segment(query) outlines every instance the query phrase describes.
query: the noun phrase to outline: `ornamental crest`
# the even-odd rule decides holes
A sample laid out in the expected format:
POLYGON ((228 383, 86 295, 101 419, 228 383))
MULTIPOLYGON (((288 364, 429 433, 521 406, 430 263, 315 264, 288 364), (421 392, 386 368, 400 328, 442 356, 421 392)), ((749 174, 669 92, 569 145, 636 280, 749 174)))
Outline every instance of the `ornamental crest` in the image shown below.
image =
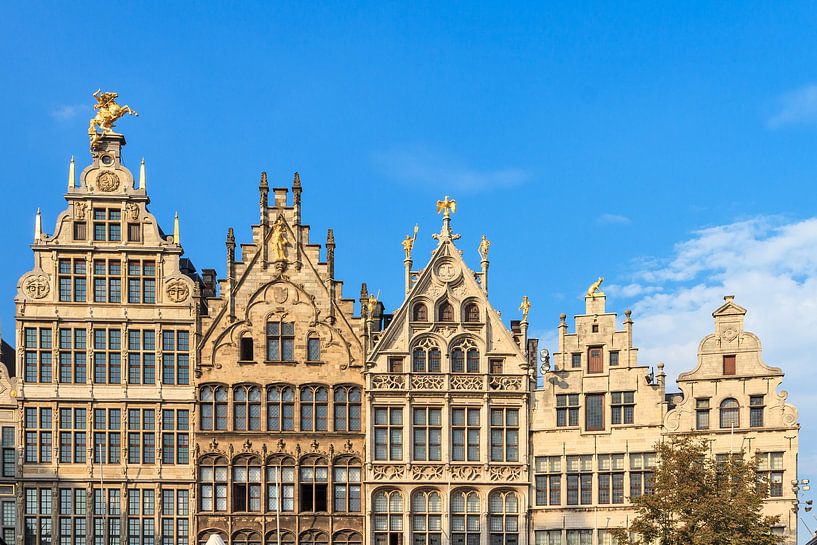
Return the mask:
POLYGON ((168 281, 166 292, 169 299, 173 302, 178 303, 182 302, 188 298, 190 293, 188 286, 183 280, 179 279, 168 281))
POLYGON ((129 216, 132 221, 138 220, 140 212, 139 207, 136 203, 130 203, 126 206, 126 210, 129 216))
POLYGON ((113 172, 109 171, 105 171, 99 175, 97 179, 97 185, 99 189, 105 192, 110 192, 114 191, 119 188, 120 182, 119 177, 113 172))
POLYGON ((48 279, 45 275, 40 274, 27 277, 23 284, 23 291, 30 297, 34 299, 41 299, 47 296, 50 290, 48 279))
POLYGON ((273 287, 273 296, 276 303, 281 304, 287 301, 288 297, 289 290, 285 287, 273 287))

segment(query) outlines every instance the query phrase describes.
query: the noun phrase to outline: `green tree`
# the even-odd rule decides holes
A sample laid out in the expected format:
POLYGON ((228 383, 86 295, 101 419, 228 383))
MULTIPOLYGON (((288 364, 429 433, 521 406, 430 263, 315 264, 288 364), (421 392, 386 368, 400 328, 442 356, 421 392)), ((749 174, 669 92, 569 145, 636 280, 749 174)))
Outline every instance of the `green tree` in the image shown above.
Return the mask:
POLYGON ((780 537, 772 535, 771 530, 780 518, 762 515, 763 501, 766 495, 766 486, 758 481, 757 460, 745 460, 742 451, 724 460, 714 460, 705 439, 690 437, 680 437, 657 444, 658 462, 654 476, 654 493, 631 499, 637 513, 629 528, 616 530, 614 534, 621 545, 778 545, 780 537))

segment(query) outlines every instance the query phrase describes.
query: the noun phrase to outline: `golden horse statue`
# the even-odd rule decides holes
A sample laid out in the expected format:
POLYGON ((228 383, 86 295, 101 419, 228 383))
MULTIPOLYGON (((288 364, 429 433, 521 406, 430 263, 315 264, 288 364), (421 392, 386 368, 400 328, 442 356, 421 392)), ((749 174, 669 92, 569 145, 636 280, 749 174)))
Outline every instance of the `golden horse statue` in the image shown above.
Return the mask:
POLYGON ((115 92, 102 92, 99 88, 93 95, 97 102, 94 106, 94 110, 97 110, 96 115, 91 119, 88 133, 91 139, 91 150, 96 149, 102 135, 112 134, 115 122, 127 114, 133 115, 138 117, 138 113, 132 109, 127 105, 122 106, 116 103, 119 94, 115 92), (101 133, 97 132, 97 128, 101 129, 101 133))

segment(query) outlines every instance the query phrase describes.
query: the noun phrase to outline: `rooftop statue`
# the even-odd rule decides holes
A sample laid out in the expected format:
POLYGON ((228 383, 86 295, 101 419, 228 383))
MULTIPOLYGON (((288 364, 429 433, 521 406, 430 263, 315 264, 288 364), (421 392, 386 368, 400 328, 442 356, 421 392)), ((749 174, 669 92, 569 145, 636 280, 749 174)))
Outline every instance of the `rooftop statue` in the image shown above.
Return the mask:
POLYGON ((93 95, 97 102, 94 106, 94 110, 97 110, 96 115, 91 119, 88 131, 90 138, 90 146, 92 151, 96 149, 101 138, 101 136, 111 134, 116 121, 127 114, 138 116, 138 113, 133 110, 127 105, 122 106, 116 103, 119 94, 115 92, 102 92, 99 88, 93 95), (102 131, 97 133, 97 128, 102 131))

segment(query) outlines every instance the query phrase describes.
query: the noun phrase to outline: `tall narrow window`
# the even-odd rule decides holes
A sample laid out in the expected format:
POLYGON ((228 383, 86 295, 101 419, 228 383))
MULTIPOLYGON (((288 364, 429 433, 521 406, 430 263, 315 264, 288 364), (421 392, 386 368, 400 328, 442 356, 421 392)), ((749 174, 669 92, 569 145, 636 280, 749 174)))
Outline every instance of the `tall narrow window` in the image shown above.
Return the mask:
MULTIPOLYGON (((87 438, 86 433, 86 408, 79 408, 61 407, 59 410, 59 424, 60 444, 59 459, 61 463, 86 463, 87 438)), ((5 448, 4 451, 4 476, 14 476, 14 474, 9 475, 5 475, 5 448)), ((3 438, 5 443, 5 434, 7 428, 3 428, 3 438)), ((13 445, 13 434, 12 436, 12 447, 13 445)))
POLYGON ((2 427, 2 476, 14 478, 16 471, 15 433, 15 429, 12 425, 8 427, 2 427))
POLYGON ((441 408, 423 407, 417 408, 416 406, 413 410, 413 459, 416 461, 437 461, 441 460, 441 441, 442 433, 441 408))
POLYGON ((701 430, 705 430, 710 428, 710 398, 696 398, 696 429, 701 430))
POLYGON ((92 490, 93 497, 93 531, 94 535, 93 540, 94 545, 119 544, 121 537, 121 491, 117 488, 96 488, 92 490))
POLYGON ((301 390, 300 407, 301 405, 301 431, 326 431, 328 428, 328 392, 326 388, 322 386, 303 386, 301 390))
POLYGON ((481 508, 479 494, 475 491, 456 491, 451 496, 451 534, 452 538, 451 543, 458 545, 480 545, 480 526, 481 508))
POLYGON ((604 394, 587 394, 585 397, 585 414, 586 418, 585 427, 586 431, 599 431, 604 430, 604 394))
POLYGON ((328 469, 326 461, 322 458, 313 458, 301 463, 300 470, 299 488, 300 506, 299 512, 326 512, 328 509, 327 505, 328 497, 328 469))
POLYGON ((736 375, 736 355, 723 355, 723 375, 736 375))
POLYGON ((295 464, 294 460, 290 458, 285 458, 277 457, 270 460, 266 468, 266 511, 271 512, 294 512, 294 506, 295 464))
POLYGON ((375 447, 374 456, 375 460, 392 461, 402 461, 403 421, 402 407, 376 407, 374 410, 374 421, 375 447))
POLYGON ((512 408, 492 408, 490 411, 490 444, 491 461, 502 462, 515 462, 519 460, 519 413, 518 409, 512 408))
POLYGON ((184 465, 189 463, 189 411, 181 409, 175 410, 162 410, 162 464, 180 464, 184 465))
POLYGON ((155 409, 144 409, 134 408, 128 410, 128 463, 135 464, 151 464, 155 463, 155 409))
POLYGON ((455 461, 480 461, 479 445, 480 429, 481 425, 480 420, 480 408, 453 408, 451 416, 452 452, 452 459, 455 461))
POLYGON ((150 489, 138 489, 130 488, 127 493, 127 501, 128 505, 127 512, 128 545, 150 545, 154 544, 156 529, 154 523, 155 507, 156 503, 155 498, 155 491, 150 489))
POLYGON ((162 332, 162 380, 164 385, 189 385, 189 332, 180 330, 176 331, 172 330, 166 330, 162 332))
POLYGON ((618 366, 619 364, 619 351, 610 351, 609 354, 609 365, 612 366, 618 366))
POLYGON ((260 462, 257 458, 243 457, 234 463, 233 468, 232 491, 232 512, 261 512, 261 471, 260 462))
POLYGON ((307 361, 314 362, 319 362, 321 359, 321 347, 320 338, 316 336, 310 336, 307 340, 307 361))
POLYGON ((225 386, 221 385, 206 385, 201 387, 200 392, 200 429, 203 431, 223 431, 227 429, 227 390, 225 386))
POLYGON ((59 300, 62 302, 85 302, 87 293, 86 284, 86 262, 84 258, 78 258, 74 259, 60 259, 58 264, 59 300))
POLYGON ((571 367, 574 368, 581 368, 581 361, 582 357, 581 353, 573 353, 571 356, 571 367))
POLYGON ((454 322, 454 311, 453 307, 449 301, 445 301, 440 304, 438 311, 438 321, 443 322, 454 322))
POLYGON ((78 328, 67 328, 59 330, 59 367, 60 383, 86 383, 87 379, 87 366, 86 362, 87 347, 86 330, 78 328))
POLYGON ((475 303, 470 303, 466 305, 464 315, 465 313, 465 322, 480 322, 480 313, 478 305, 475 303))
POLYGON ((128 302, 139 304, 154 304, 156 301, 156 266, 154 261, 146 260, 133 260, 128 262, 128 302))
POLYGON ((210 512, 227 512, 227 464, 226 459, 218 457, 209 457, 199 463, 199 506, 201 511, 210 512))
POLYGON ((380 490, 373 495, 373 519, 374 541, 376 545, 402 545, 403 531, 403 498, 398 490, 388 491, 380 490))
POLYGON ((43 407, 41 408, 32 408, 26 407, 24 415, 24 449, 25 455, 24 459, 26 463, 50 463, 52 458, 52 409, 43 407))
POLYGON ((155 335, 155 331, 151 330, 128 330, 127 334, 128 338, 128 382, 131 384, 155 384, 155 354, 156 348, 155 335))
POLYGON ((75 221, 73 224, 73 237, 74 241, 85 241, 87 238, 87 223, 83 221, 75 221))
POLYGON ((268 431, 294 431, 294 419, 295 397, 294 391, 292 387, 283 385, 273 385, 268 387, 267 392, 267 427, 268 431))
POLYGON ((105 260, 94 260, 93 266, 94 278, 94 301, 98 303, 121 303, 121 261, 117 259, 113 259, 105 260))
POLYGON ((416 491, 412 498, 412 543, 419 545, 440 545, 442 538, 442 502, 439 492, 435 491, 416 491))
POLYGON ((121 464, 121 410, 112 408, 108 409, 94 409, 93 414, 93 462, 99 464, 121 464))
POLYGON ((540 506, 561 504, 561 456, 548 456, 546 457, 536 457, 534 466, 535 472, 535 497, 536 505, 540 506))
POLYGON ((27 327, 24 331, 25 355, 25 381, 35 383, 50 383, 52 380, 52 330, 49 328, 33 328, 27 327))
POLYGON ((630 497, 633 498, 646 494, 653 494, 653 485, 654 469, 656 465, 656 453, 635 453, 629 455, 630 467, 630 497))
POLYGON ((233 407, 234 431, 257 431, 261 429, 260 417, 261 411, 261 396, 259 387, 250 385, 239 385, 234 388, 233 395, 233 407))
POLYGON ((276 362, 286 361, 287 362, 294 361, 294 339, 295 327, 293 322, 287 322, 272 321, 267 323, 267 361, 276 362))
POLYGON ((588 349, 588 373, 603 373, 603 349, 601 348, 596 347, 588 349))
POLYGON ((515 492, 509 491, 507 492, 493 492, 489 497, 489 517, 490 539, 491 545, 516 545, 519 541, 519 523, 518 525, 519 511, 518 500, 515 492))
POLYGON ((137 242, 141 241, 141 225, 137 223, 128 223, 128 242, 137 242))
POLYGON ((361 427, 361 398, 360 389, 356 387, 339 386, 334 389, 334 427, 335 431, 360 431, 361 427))
POLYGON ((86 494, 86 489, 59 488, 59 517, 58 521, 59 543, 62 544, 84 543, 86 539, 86 515, 87 511, 86 494))
POLYGON ((361 468, 358 460, 347 458, 334 462, 333 477, 333 500, 334 512, 361 512, 361 468))
POLYGON ((253 347, 253 338, 249 336, 245 336, 240 339, 240 361, 245 362, 251 362, 254 360, 253 347))
POLYGON ((750 427, 764 427, 764 410, 765 406, 764 399, 765 395, 752 395, 750 398, 750 427))
POLYGON ((770 497, 783 497, 784 468, 783 461, 784 452, 767 452, 765 453, 758 453, 758 473, 759 479, 767 488, 767 495, 770 497))
POLYGON ((162 532, 162 545, 187 545, 189 536, 190 494, 188 490, 182 489, 163 489, 161 491, 162 503, 161 518, 162 532))
POLYGON ((720 428, 740 428, 739 407, 738 402, 733 398, 728 398, 723 400, 720 406, 720 428))
POLYGON ((580 456, 567 456, 567 505, 588 505, 592 504, 592 455, 584 455, 580 456))
POLYGON ((52 496, 50 488, 25 488, 24 521, 25 543, 33 545, 50 545, 52 540, 52 496))
POLYGON ((622 504, 624 501, 624 454, 598 454, 598 504, 622 504))
POLYGON ((94 382, 98 384, 119 384, 121 381, 121 331, 118 329, 96 329, 93 331, 94 337, 94 382))

